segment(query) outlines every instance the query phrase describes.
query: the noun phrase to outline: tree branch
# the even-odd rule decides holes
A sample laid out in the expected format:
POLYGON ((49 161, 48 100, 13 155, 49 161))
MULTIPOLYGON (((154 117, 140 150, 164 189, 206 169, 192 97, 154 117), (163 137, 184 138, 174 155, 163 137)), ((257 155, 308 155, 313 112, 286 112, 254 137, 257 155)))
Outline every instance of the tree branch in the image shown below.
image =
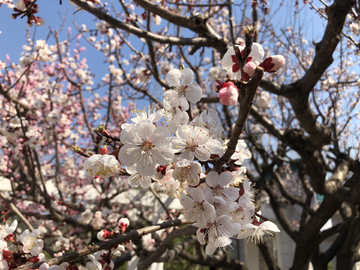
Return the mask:
MULTIPOLYGON (((182 225, 189 224, 189 222, 185 220, 177 219, 175 220, 156 225, 145 227, 128 233, 117 237, 113 239, 95 244, 94 243, 85 248, 74 252, 68 253, 60 257, 55 258, 45 261, 49 266, 58 265, 64 262, 68 262, 73 261, 77 259, 96 252, 103 249, 108 250, 117 245, 142 236, 159 230, 168 228, 182 225)), ((15 270, 37 269, 44 262, 32 264, 28 263, 16 268, 15 270)))
POLYGON ((220 172, 223 166, 231 157, 235 150, 240 135, 244 128, 246 120, 249 114, 254 98, 257 88, 259 84, 264 73, 264 69, 260 67, 256 67, 254 74, 250 82, 246 86, 238 87, 240 92, 245 90, 245 96, 240 98, 239 114, 232 133, 225 153, 216 163, 213 170, 220 172))
POLYGON ((90 5, 86 2, 79 0, 73 0, 74 3, 83 9, 97 17, 98 19, 106 21, 111 27, 120 29, 135 35, 140 38, 144 38, 164 44, 179 45, 186 45, 207 46, 211 47, 215 45, 217 41, 213 41, 208 38, 199 37, 195 38, 183 38, 167 37, 148 32, 149 31, 142 30, 126 23, 122 22, 107 14, 101 9, 90 5))
POLYGON ((219 255, 211 256, 207 256, 203 259, 198 255, 194 255, 184 250, 180 253, 180 257, 181 257, 186 260, 195 264, 217 268, 224 268, 240 270, 247 270, 247 268, 244 263, 238 260, 235 260, 231 259, 227 256, 221 252, 223 254, 219 255))
POLYGON ((169 247, 169 246, 173 240, 177 237, 188 235, 191 235, 196 233, 197 227, 193 226, 187 226, 187 227, 179 229, 175 229, 171 232, 157 249, 157 250, 144 260, 138 263, 138 270, 145 270, 154 262, 158 261, 163 254, 169 247))

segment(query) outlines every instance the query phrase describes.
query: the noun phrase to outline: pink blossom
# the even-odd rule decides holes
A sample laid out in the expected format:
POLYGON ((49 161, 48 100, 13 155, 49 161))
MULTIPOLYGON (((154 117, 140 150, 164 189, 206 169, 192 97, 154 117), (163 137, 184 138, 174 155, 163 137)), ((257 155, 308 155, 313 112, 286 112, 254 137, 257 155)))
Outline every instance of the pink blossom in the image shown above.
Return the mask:
POLYGON ((220 103, 227 106, 231 106, 237 104, 239 95, 238 90, 235 85, 231 82, 227 82, 225 83, 224 83, 218 93, 218 97, 220 98, 220 103))
POLYGON ((242 79, 242 80, 247 81, 252 77, 254 72, 256 68, 256 64, 253 62, 249 62, 245 64, 243 68, 242 79))

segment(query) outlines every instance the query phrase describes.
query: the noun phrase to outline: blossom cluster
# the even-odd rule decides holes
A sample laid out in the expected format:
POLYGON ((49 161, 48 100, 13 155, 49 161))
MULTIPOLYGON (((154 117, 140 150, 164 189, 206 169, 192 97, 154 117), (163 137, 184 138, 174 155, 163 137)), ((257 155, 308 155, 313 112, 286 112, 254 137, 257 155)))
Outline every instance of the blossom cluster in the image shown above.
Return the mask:
MULTIPOLYGON (((121 134, 110 147, 110 154, 106 147, 100 148, 97 154, 90 153, 90 157, 83 163, 85 174, 92 177, 95 184, 100 184, 107 178, 127 175, 128 184, 133 187, 152 188, 157 194, 164 193, 171 198, 180 199, 184 217, 199 228, 197 235, 201 244, 207 243, 206 253, 212 254, 216 248, 223 248, 231 243, 230 237, 235 236, 239 238, 249 237, 255 242, 259 242, 267 231, 278 231, 277 227, 269 221, 261 222, 253 203, 253 194, 250 183, 245 177, 245 167, 240 167, 251 154, 243 140, 239 140, 235 152, 231 157, 232 168, 238 168, 233 172, 224 171, 220 173, 210 170, 227 149, 227 142, 223 136, 224 131, 216 109, 208 108, 190 120, 189 109, 202 98, 203 90, 194 80, 194 74, 189 68, 169 69, 165 77, 171 88, 163 93, 162 109, 149 109, 145 111, 135 111, 131 123, 121 124, 121 134)), ((76 169, 73 156, 66 156, 66 151, 53 145, 54 138, 72 140, 70 144, 90 139, 84 136, 75 138, 70 130, 71 116, 82 108, 72 95, 78 88, 68 81, 67 92, 63 93, 59 84, 43 82, 45 77, 50 78, 56 74, 65 74, 83 89, 90 87, 93 83, 86 64, 79 56, 81 49, 74 50, 74 57, 70 56, 66 42, 51 46, 41 39, 34 43, 24 47, 25 52, 20 60, 20 65, 8 67, 7 77, 11 84, 18 79, 23 80, 21 74, 27 67, 30 73, 28 83, 34 90, 41 82, 44 89, 44 93, 26 91, 26 96, 34 92, 34 99, 29 101, 22 97, 19 102, 28 110, 26 116, 18 115, 7 102, 3 102, 10 120, 0 127, 5 140, 11 142, 21 155, 25 146, 32 150, 41 147, 56 148, 60 155, 65 156, 63 165, 60 169, 71 179, 78 178, 83 179, 80 171, 76 169), (34 119, 41 116, 40 111, 44 114, 43 128, 36 127, 34 119), (41 72, 32 73, 35 68, 30 62, 45 63, 41 72), (46 132, 49 143, 41 139, 40 132, 46 132), (63 53, 61 65, 54 62, 63 53), (56 130, 56 135, 51 132, 51 126, 56 130), (46 102, 51 98, 51 106, 46 102)), ((5 232, 2 252, 4 269, 11 269, 20 264, 14 262, 14 254, 24 259, 21 263, 27 261, 43 261, 41 234, 39 230, 25 231, 15 240, 22 243, 20 254, 8 252, 6 241, 17 226, 11 225, 5 232)), ((85 207, 76 222, 83 225, 88 225, 100 232, 96 235, 101 242, 125 232, 127 225, 120 220, 116 229, 112 228, 121 216, 112 210, 107 214, 105 209, 95 212, 85 207)), ((119 256, 125 249, 126 243, 110 251, 100 251, 89 256, 90 262, 88 269, 110 269, 114 266, 111 262, 112 256, 119 256)), ((54 241, 53 250, 60 256, 75 244, 79 247, 85 243, 72 243, 72 239, 59 235, 54 241)), ((102 98, 96 94, 86 102, 88 111, 93 112, 92 119, 96 120, 97 111, 101 106, 102 98)), ((58 194, 51 194, 52 208, 61 213, 76 213, 63 206, 58 194)), ((232 69, 222 84, 236 92, 236 80, 232 80, 232 69)), ((148 235, 143 238, 143 245, 150 251, 154 249, 154 240, 148 235)), ((41 269, 77 269, 66 263, 59 266, 51 266, 44 264, 41 269)), ((85 125, 85 121, 80 115, 77 119, 79 134, 86 134, 80 129, 85 125)), ((97 128, 98 135, 104 135, 108 130, 97 128)), ((60 183, 64 192, 75 186, 70 183, 68 188, 60 183)), ((116 96, 113 106, 121 103, 121 97, 116 96)), ((47 177, 55 173, 44 169, 43 174, 47 177)), ((14 96, 22 90, 16 87, 11 92, 14 96)), ((109 132, 116 137, 119 133, 110 127, 109 132)), ((64 75, 59 76, 58 82, 66 81, 64 75)), ((114 67, 109 70, 113 74, 119 73, 114 67)), ((0 69, 8 64, 0 61, 0 69)), ((109 126, 116 126, 112 119, 109 126)), ((237 98, 231 100, 237 104, 237 98)))
POLYGON ((24 16, 26 15, 28 19, 27 18, 27 23, 30 27, 34 24, 38 26, 43 25, 44 25, 45 21, 42 17, 35 16, 34 14, 38 13, 38 5, 34 2, 36 1, 26 0, 18 0, 13 9, 16 12, 11 15, 12 20, 13 19, 17 19, 16 18, 23 15, 24 16))
POLYGON ((237 105, 239 95, 237 87, 234 85, 233 81, 243 81, 245 82, 250 80, 254 74, 255 70, 257 66, 263 68, 265 72, 272 73, 280 69, 285 64, 285 58, 281 55, 276 55, 268 57, 264 60, 264 51, 261 44, 253 42, 250 54, 244 59, 245 65, 241 68, 238 57, 244 56, 245 46, 237 45, 228 49, 222 60, 222 66, 223 70, 219 67, 214 67, 209 74, 215 81, 212 86, 212 89, 217 92, 221 103, 227 106, 237 105), (232 81, 221 81, 225 77, 232 81), (238 49, 240 55, 236 55, 235 49, 238 49))
POLYGON ((18 221, 14 220, 11 224, 7 223, 6 225, 0 227, 0 268, 5 270, 10 269, 14 269, 26 262, 31 262, 33 263, 45 261, 45 255, 42 253, 44 244, 40 237, 40 230, 36 229, 31 232, 27 229, 23 231, 20 235, 15 235, 15 231, 18 225, 18 221), (18 252, 12 252, 8 249, 10 244, 18 246, 18 252))
MULTIPOLYGON (((130 240, 123 245, 119 244, 109 250, 101 250, 87 256, 90 261, 86 263, 86 269, 95 270, 103 269, 105 270, 109 270, 114 268, 114 263, 112 258, 121 256, 124 251, 125 251, 125 247, 132 249, 132 244, 130 240)), ((112 238, 120 234, 125 232, 130 223, 127 218, 121 218, 117 223, 117 229, 113 231, 102 230, 97 233, 97 237, 100 241, 104 241, 112 238)), ((51 266, 47 263, 43 263, 39 268, 39 270, 63 270, 67 269, 74 270, 78 270, 77 264, 69 264, 67 261, 59 265, 53 265, 51 266)), ((59 245, 68 244, 68 238, 64 242, 64 238, 60 237, 56 243, 54 249, 54 251, 60 242, 62 244, 59 245)), ((114 221, 111 217, 108 221, 114 221)))
MULTIPOLYGON (((20 228, 12 239, 9 235, 17 228, 14 224, 1 227, 5 233, 1 242, 1 260, 0 269, 13 269, 27 262, 37 262, 45 260, 42 251, 44 235, 50 236, 51 246, 56 256, 62 256, 65 252, 86 246, 91 238, 82 229, 81 236, 68 236, 69 226, 64 226, 61 231, 56 221, 38 219, 25 213, 34 213, 47 217, 48 211, 54 210, 58 215, 74 217, 78 225, 89 224, 88 228, 101 229, 109 219, 110 214, 104 215, 95 211, 89 215, 90 209, 84 210, 83 204, 91 208, 88 200, 84 198, 85 188, 88 181, 83 170, 77 170, 76 167, 83 162, 75 159, 70 147, 65 145, 78 144, 82 146, 92 137, 85 131, 84 115, 88 116, 89 121, 96 121, 97 111, 106 103, 115 116, 109 120, 109 131, 116 135, 116 124, 120 124, 128 117, 127 109, 122 106, 119 93, 115 93, 111 104, 97 93, 85 101, 77 97, 79 91, 86 90, 93 85, 93 77, 81 53, 85 49, 77 43, 75 49, 71 51, 70 42, 58 40, 54 45, 44 40, 33 40, 29 38, 23 49, 19 64, 13 62, 7 54, 5 61, 0 61, 0 70, 1 88, 8 93, 9 99, 3 97, 0 102, 3 108, 0 115, 2 121, 0 126, 2 157, 0 164, 2 175, 0 184, 2 192, 5 192, 4 175, 8 176, 11 192, 5 195, 19 198, 14 202, 20 212, 24 214, 31 224, 39 228, 31 232, 27 230, 20 234, 20 228), (55 173, 54 156, 58 156, 58 172, 60 181, 56 191, 49 189, 55 173), (75 198, 78 211, 65 206, 70 197, 75 198), (38 153, 39 159, 32 168, 27 167, 26 162, 38 153), (43 205, 46 192, 48 192, 49 205, 43 205), (86 103, 86 110, 81 114, 81 102, 86 103), (32 187, 36 189, 36 196, 30 195, 32 187), (21 177, 21 171, 26 171, 27 179, 21 177), (60 197, 58 190, 64 194, 63 201, 60 197), (45 180, 46 190, 40 179, 45 180), (11 233, 7 227, 14 228, 11 233), (33 186, 28 185, 32 179, 33 186), (76 82, 76 86, 68 81, 76 82), (16 245, 20 248, 15 251, 16 245)), ((2 200, 1 207, 2 214, 7 213, 7 203, 2 200)), ((104 121, 105 117, 98 120, 104 121)))
MULTIPOLYGON (((111 153, 103 150, 87 159, 84 164, 86 174, 94 178, 96 183, 102 183, 98 179, 103 179, 119 174, 125 165, 129 185, 135 187, 140 186, 144 188, 152 187, 157 193, 165 193, 172 198, 178 198, 183 208, 184 217, 189 221, 194 222, 198 228, 197 237, 201 244, 208 243, 206 253, 211 254, 218 248, 223 248, 231 243, 230 237, 244 238, 249 237, 256 243, 262 240, 265 233, 276 232, 280 231, 276 225, 269 221, 261 222, 253 201, 254 192, 248 179, 244 176, 246 169, 242 164, 244 160, 250 158, 251 154, 243 140, 239 140, 235 152, 231 157, 237 170, 233 172, 224 171, 219 174, 215 171, 204 170, 204 165, 210 161, 214 162, 225 153, 228 141, 223 140, 223 129, 219 122, 219 115, 215 109, 207 109, 190 121, 188 112, 191 105, 197 103, 202 98, 202 89, 198 84, 193 82, 194 75, 191 69, 187 68, 169 70, 165 78, 171 88, 163 93, 162 109, 157 110, 135 111, 131 123, 122 124, 120 136, 121 148, 111 153)), ((263 55, 261 44, 254 43, 246 64, 241 70, 234 49, 230 48, 223 58, 223 67, 228 73, 228 80, 221 84, 219 91, 220 102, 227 105, 233 105, 237 104, 237 98, 225 98, 227 102, 222 101, 229 91, 238 92, 233 82, 244 80, 250 80, 258 64, 270 73, 281 67, 282 58, 276 56, 261 62, 263 55), (227 91, 223 88, 232 89, 227 91)))

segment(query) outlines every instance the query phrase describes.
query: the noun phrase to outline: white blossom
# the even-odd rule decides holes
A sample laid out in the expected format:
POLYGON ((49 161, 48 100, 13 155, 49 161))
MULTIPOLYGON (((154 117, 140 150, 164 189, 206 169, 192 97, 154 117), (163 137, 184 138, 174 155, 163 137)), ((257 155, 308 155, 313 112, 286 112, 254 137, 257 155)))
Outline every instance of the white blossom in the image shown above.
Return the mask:
POLYGON ((167 194, 169 197, 173 198, 177 198, 179 194, 180 183, 172 177, 173 171, 174 170, 167 170, 166 174, 163 178, 159 180, 154 183, 154 188, 157 192, 161 191, 167 194))
POLYGON ((228 186, 232 179, 232 175, 231 173, 226 171, 221 173, 220 175, 215 171, 210 171, 206 177, 206 182, 210 188, 206 188, 205 187, 204 192, 210 191, 213 195, 214 196, 219 196, 223 198, 225 200, 231 202, 229 201, 234 201, 239 198, 239 191, 241 191, 237 188, 231 187, 228 186))
POLYGON ((247 145, 244 140, 239 140, 236 146, 235 151, 235 152, 231 157, 232 160, 237 160, 234 162, 236 165, 240 165, 245 161, 243 160, 248 159, 252 157, 251 152, 247 149, 247 145))
POLYGON ((39 239, 38 238, 40 234, 39 230, 37 229, 36 229, 30 233, 30 232, 27 228, 22 234, 18 236, 18 240, 23 243, 23 249, 24 253, 31 253, 32 256, 36 256, 40 254, 42 252, 43 246, 43 240, 39 239))
POLYGON ((195 157, 202 161, 206 161, 210 158, 211 154, 221 154, 223 151, 221 143, 218 141, 210 138, 210 134, 206 128, 196 127, 191 126, 187 125, 184 125, 179 127, 176 133, 176 138, 173 138, 172 143, 173 150, 177 153, 181 153, 179 156, 180 159, 186 159, 192 161, 195 157))
POLYGON ((136 166, 132 167, 134 168, 128 167, 126 169, 127 173, 131 174, 130 175, 128 179, 128 182, 130 186, 134 187, 138 187, 139 185, 143 188, 147 188, 151 186, 153 175, 151 176, 144 176, 140 174, 136 171, 136 166))
POLYGON ((209 108, 211 109, 205 110, 198 116, 192 120, 192 121, 188 124, 193 126, 204 127, 209 131, 210 137, 217 140, 221 140, 223 137, 224 130, 220 123, 219 118, 218 112, 214 109, 209 108))
POLYGON ((256 101, 256 105, 260 108, 267 108, 271 102, 272 99, 269 93, 265 91, 262 91, 258 97, 257 95, 256 101))
POLYGON ((176 89, 167 91, 174 91, 178 94, 179 98, 183 99, 186 97, 187 100, 194 104, 198 102, 201 98, 202 94, 202 90, 200 86, 196 83, 193 83, 194 77, 193 71, 188 68, 186 68, 181 71, 178 69, 174 69, 168 72, 165 78, 168 83, 176 89))
POLYGON ((191 161, 184 159, 175 163, 175 168, 173 172, 173 177, 181 182, 187 182, 189 186, 196 186, 200 184, 200 175, 202 171, 200 163, 191 161))
POLYGON ((257 226, 249 223, 244 225, 241 227, 241 231, 237 236, 238 240, 239 239, 245 238, 251 236, 251 241, 252 241, 256 244, 262 242, 263 240, 264 235, 267 234, 272 235, 271 231, 272 232, 281 232, 278 228, 273 222, 269 221, 266 221, 257 226))
POLYGON ((82 212, 78 221, 83 224, 89 224, 91 221, 93 217, 93 214, 90 209, 87 209, 83 212, 82 212))
POLYGON ((183 212, 186 219, 193 222, 197 222, 198 227, 202 228, 207 227, 207 223, 209 222, 210 218, 212 218, 216 215, 214 206, 213 206, 206 201, 203 194, 201 190, 197 188, 191 188, 189 192, 189 196, 181 196, 180 202, 183 207, 183 212))
MULTIPOLYGON (((135 110, 137 109, 132 110, 133 118, 131 118, 131 121, 137 124, 138 123, 139 123, 142 121, 148 120, 155 124, 157 122, 163 117, 164 113, 164 109, 156 110, 155 109, 151 110, 149 106, 148 109, 149 110, 135 110)), ((133 125, 127 123, 123 123, 121 127, 123 129, 127 129, 133 127, 133 125)))
POLYGON ((15 219, 11 224, 7 223, 3 226, 0 226, 0 238, 4 238, 9 235, 13 233, 16 229, 18 224, 18 221, 15 219))
POLYGON ((148 119, 139 123, 133 128, 121 131, 120 140, 124 144, 121 148, 119 154, 119 160, 127 166, 132 166, 136 165, 136 169, 141 175, 150 176, 154 174, 154 171, 157 164, 166 165, 173 161, 174 156, 174 152, 170 147, 171 134, 166 127, 162 126, 155 127, 148 119))
POLYGON ((230 222, 232 218, 226 215, 223 215, 219 217, 215 219, 210 223, 208 228, 207 231, 209 241, 209 245, 206 249, 206 254, 209 255, 213 254, 216 248, 220 247, 224 247, 232 243, 230 237, 234 234, 235 224, 230 222))
POLYGON ((183 100, 178 98, 177 94, 172 91, 167 91, 165 96, 165 94, 164 93, 164 97, 166 97, 163 102, 164 110, 164 117, 167 122, 171 128, 171 132, 175 132, 178 127, 178 126, 187 124, 189 119, 189 117, 186 111, 190 108, 188 102, 182 102, 183 100))
POLYGON ((230 206, 231 206, 233 210, 229 213, 232 218, 232 222, 237 223, 243 225, 252 221, 252 218, 255 213, 255 205, 246 198, 248 197, 242 196, 239 200, 235 202, 231 202, 230 206))
POLYGON ((156 240, 152 239, 150 232, 149 234, 147 234, 143 236, 142 237, 142 245, 146 250, 150 251, 154 251, 156 249, 154 245, 155 241, 156 240))
POLYGON ((98 154, 94 154, 96 155, 93 155, 84 162, 84 167, 86 174, 93 177, 98 176, 102 177, 103 178, 107 178, 112 176, 116 174, 120 171, 120 164, 118 160, 117 160, 115 156, 111 155, 103 154, 105 155, 98 154))
POLYGON ((69 239, 62 236, 61 235, 55 243, 54 250, 55 251, 60 251, 64 249, 68 249, 70 246, 69 239))

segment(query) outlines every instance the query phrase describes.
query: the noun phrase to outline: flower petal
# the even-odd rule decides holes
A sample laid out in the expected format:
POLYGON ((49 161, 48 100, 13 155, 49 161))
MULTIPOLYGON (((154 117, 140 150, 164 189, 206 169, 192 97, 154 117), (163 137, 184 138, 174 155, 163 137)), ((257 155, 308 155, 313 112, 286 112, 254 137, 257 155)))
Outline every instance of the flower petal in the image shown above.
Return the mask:
POLYGON ((202 88, 197 83, 187 84, 187 88, 185 91, 185 96, 190 102, 194 104, 201 100, 202 92, 202 88))
POLYGON ((142 155, 141 155, 140 159, 136 167, 138 173, 144 176, 150 176, 154 175, 154 174, 156 163, 154 160, 154 158, 147 153, 142 155))
POLYGON ((190 195, 192 199, 196 202, 200 203, 204 201, 204 199, 205 199, 203 194, 201 190, 197 188, 191 188, 189 192, 190 195))
POLYGON ((219 177, 219 181, 218 183, 221 187, 225 187, 226 186, 231 182, 232 178, 232 174, 230 172, 226 171, 225 171, 221 173, 219 177))
POLYGON ((206 245, 206 249, 205 251, 206 255, 212 255, 215 251, 217 247, 213 244, 212 243, 208 243, 207 247, 206 245))
POLYGON ((161 165, 166 165, 172 162, 174 157, 174 152, 172 148, 168 147, 157 147, 153 149, 152 153, 155 157, 157 159, 157 163, 158 163, 161 165))
POLYGON ((191 84, 194 80, 194 75, 193 71, 189 68, 186 68, 181 71, 181 75, 180 79, 182 83, 182 85, 187 85, 191 84))
POLYGON ((206 179, 206 183, 211 187, 216 187, 218 185, 219 181, 219 174, 215 171, 211 171, 207 174, 206 179))
POLYGON ((178 69, 173 69, 168 72, 165 78, 166 81, 172 86, 180 86, 181 71, 178 69))
POLYGON ((119 156, 118 157, 120 161, 121 162, 127 166, 132 166, 136 164, 139 160, 142 154, 141 155, 142 150, 138 147, 133 145, 126 145, 122 146, 119 152, 119 156))
POLYGON ((206 161, 210 158, 211 154, 209 149, 205 147, 197 147, 195 150, 195 156, 201 161, 206 161))

